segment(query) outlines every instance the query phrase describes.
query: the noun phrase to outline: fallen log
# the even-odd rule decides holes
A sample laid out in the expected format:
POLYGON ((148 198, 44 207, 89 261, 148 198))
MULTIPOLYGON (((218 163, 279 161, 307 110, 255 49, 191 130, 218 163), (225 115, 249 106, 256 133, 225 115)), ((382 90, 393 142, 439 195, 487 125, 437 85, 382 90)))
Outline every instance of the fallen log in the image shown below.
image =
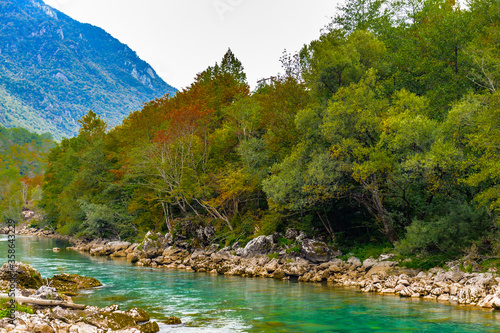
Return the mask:
MULTIPOLYGON (((31 304, 45 306, 60 306, 75 309, 85 309, 86 305, 76 304, 61 300, 52 300, 20 296, 16 296, 15 299, 18 303, 31 304)), ((8 294, 4 294, 0 293, 0 299, 10 298, 8 294)))

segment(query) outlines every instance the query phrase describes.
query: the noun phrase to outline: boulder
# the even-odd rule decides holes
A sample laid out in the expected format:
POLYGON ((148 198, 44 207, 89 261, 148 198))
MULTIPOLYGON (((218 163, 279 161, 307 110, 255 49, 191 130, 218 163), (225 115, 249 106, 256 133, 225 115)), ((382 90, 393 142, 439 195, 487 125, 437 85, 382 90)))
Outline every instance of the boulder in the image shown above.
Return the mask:
POLYGON ((377 260, 376 260, 372 258, 368 258, 363 261, 362 266, 365 271, 367 271, 377 263, 377 260))
POLYGON ((92 277, 87 277, 76 274, 68 274, 64 273, 60 275, 55 275, 49 279, 49 284, 56 289, 61 292, 75 292, 79 289, 91 288, 95 287, 102 286, 102 283, 98 280, 92 277))
POLYGON ((31 297, 43 299, 56 300, 62 300, 62 297, 60 296, 55 288, 47 286, 42 286, 36 290, 31 296, 31 297))
POLYGON ((268 254, 274 252, 276 249, 276 245, 273 240, 273 236, 271 235, 269 236, 259 236, 250 241, 244 248, 242 253, 242 257, 248 257, 268 254))
POLYGON ((118 252, 119 251, 123 251, 127 249, 131 244, 130 242, 122 241, 113 241, 106 244, 106 247, 110 253, 118 252))
POLYGON ((0 269, 0 280, 11 281, 12 274, 15 274, 15 279, 17 287, 25 288, 30 289, 36 289, 40 287, 44 284, 42 279, 40 273, 30 265, 19 262, 13 264, 4 263, 0 269))
POLYGON ((181 322, 180 318, 173 316, 171 316, 167 318, 168 319, 162 322, 163 323, 169 325, 176 325, 181 324, 181 322))
POLYGON ((150 320, 150 315, 144 310, 140 308, 135 307, 131 309, 130 308, 127 312, 126 310, 126 314, 132 317, 136 323, 138 323, 145 322, 150 320))
POLYGON ((139 328, 141 333, 154 333, 160 331, 158 323, 154 321, 153 321, 140 325, 139 328))
POLYGON ((338 255, 338 253, 333 252, 325 243, 318 240, 310 239, 303 239, 301 243, 301 247, 300 251, 303 256, 307 259, 315 263, 321 263, 329 261, 334 256, 338 255))
POLYGON ((479 288, 473 286, 473 287, 464 288, 459 290, 457 295, 458 297, 458 303, 461 304, 466 304, 477 303, 483 296, 483 290, 479 288))

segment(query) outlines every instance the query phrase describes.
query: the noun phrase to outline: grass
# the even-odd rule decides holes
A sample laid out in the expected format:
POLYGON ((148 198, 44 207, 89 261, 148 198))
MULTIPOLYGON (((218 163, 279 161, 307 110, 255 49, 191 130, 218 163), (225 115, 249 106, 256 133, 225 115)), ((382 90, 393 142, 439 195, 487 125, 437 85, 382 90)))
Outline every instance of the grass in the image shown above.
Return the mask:
POLYGON ((386 253, 390 253, 394 251, 394 248, 389 244, 380 244, 368 243, 342 249, 342 253, 347 253, 340 257, 340 259, 345 260, 352 256, 354 256, 358 258, 362 261, 371 257, 377 259, 381 254, 386 253))
POLYGON ((405 260, 401 261, 399 265, 405 267, 412 269, 417 269, 428 270, 435 267, 444 267, 446 262, 450 260, 450 256, 446 254, 430 254, 425 256, 419 255, 421 256, 410 257, 405 260))
MULTIPOLYGON (((0 318, 9 317, 10 317, 10 299, 1 299, 0 302, 0 318)), ((15 310, 19 312, 24 312, 30 314, 34 314, 34 310, 31 306, 22 305, 16 302, 15 305, 15 310)))

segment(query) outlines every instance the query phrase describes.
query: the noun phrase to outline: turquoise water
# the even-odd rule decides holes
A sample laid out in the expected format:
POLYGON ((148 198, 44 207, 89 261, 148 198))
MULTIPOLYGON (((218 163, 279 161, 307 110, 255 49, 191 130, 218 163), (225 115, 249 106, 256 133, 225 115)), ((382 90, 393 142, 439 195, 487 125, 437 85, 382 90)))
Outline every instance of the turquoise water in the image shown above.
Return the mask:
MULTIPOLYGON (((63 272, 92 276, 104 283, 103 287, 85 291, 79 296, 74 298, 74 302, 102 306, 117 304, 124 310, 135 306, 145 308, 156 319, 160 320, 172 315, 180 317, 184 325, 172 326, 161 325, 161 332, 359 332, 500 332, 500 312, 476 308, 451 306, 429 301, 402 299, 396 296, 384 296, 362 293, 354 289, 346 289, 317 284, 286 282, 269 279, 216 276, 210 274, 187 272, 180 270, 164 270, 136 267, 124 261, 105 257, 93 257, 64 249, 66 242, 49 239, 28 237, 18 237, 16 241, 16 253, 21 260, 31 263, 45 278, 63 272), (61 247, 60 253, 52 253, 52 247, 61 247)), ((6 237, 0 235, 0 251, 6 255, 6 237)))

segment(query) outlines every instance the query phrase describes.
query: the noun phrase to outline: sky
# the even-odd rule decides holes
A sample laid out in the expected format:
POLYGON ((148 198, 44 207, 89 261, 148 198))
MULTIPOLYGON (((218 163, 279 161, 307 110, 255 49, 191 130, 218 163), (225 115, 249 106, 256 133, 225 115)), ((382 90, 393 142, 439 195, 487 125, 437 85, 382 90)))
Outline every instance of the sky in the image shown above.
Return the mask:
POLYGON ((45 3, 61 11, 76 20, 94 25, 102 28, 136 52, 140 58, 148 62, 167 83, 179 89, 189 86, 194 80, 196 74, 220 61, 229 47, 243 64, 250 87, 255 88, 257 80, 275 75, 282 71, 279 60, 285 49, 290 53, 298 52, 302 46, 320 37, 320 31, 331 21, 341 0, 146 0, 44 0, 45 3))

